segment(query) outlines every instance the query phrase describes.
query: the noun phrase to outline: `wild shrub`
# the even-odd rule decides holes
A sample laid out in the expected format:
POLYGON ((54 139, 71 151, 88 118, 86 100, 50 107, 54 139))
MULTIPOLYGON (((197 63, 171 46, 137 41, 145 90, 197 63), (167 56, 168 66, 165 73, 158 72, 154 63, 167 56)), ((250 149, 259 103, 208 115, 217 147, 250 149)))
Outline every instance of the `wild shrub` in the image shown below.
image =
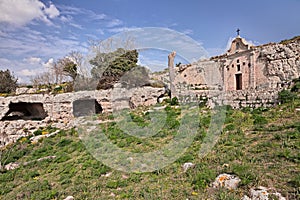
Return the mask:
POLYGON ((297 98, 297 94, 294 93, 288 90, 281 90, 283 91, 279 92, 278 97, 279 97, 279 101, 282 103, 288 103, 292 102, 297 98))
POLYGON ((17 81, 18 79, 14 77, 10 71, 8 70, 2 71, 4 70, 0 70, 0 93, 11 93, 16 91, 17 85, 17 81))

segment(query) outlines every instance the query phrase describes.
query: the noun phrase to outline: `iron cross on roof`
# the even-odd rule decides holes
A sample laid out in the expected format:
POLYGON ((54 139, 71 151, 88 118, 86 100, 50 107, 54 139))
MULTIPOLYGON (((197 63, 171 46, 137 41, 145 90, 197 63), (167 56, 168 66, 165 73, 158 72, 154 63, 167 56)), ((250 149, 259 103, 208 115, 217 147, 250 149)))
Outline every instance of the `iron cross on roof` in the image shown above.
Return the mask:
POLYGON ((236 32, 237 32, 237 36, 241 35, 240 34, 240 29, 238 28, 236 32))

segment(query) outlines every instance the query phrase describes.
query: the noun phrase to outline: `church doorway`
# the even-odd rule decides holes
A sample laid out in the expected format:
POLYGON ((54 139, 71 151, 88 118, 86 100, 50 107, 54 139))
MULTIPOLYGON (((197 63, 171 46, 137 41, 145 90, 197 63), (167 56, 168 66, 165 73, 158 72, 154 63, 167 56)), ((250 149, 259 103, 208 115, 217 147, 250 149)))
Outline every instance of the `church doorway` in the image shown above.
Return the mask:
POLYGON ((237 74, 235 75, 236 81, 236 90, 242 90, 242 74, 237 74))

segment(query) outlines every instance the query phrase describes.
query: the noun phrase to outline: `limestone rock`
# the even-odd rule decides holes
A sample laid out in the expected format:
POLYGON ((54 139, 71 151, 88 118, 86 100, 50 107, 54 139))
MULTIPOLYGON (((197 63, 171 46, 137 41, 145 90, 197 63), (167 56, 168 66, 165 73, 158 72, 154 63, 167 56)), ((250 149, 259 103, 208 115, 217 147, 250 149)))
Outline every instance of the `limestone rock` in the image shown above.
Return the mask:
POLYGON ((240 184, 241 179, 238 177, 234 175, 227 174, 223 173, 225 174, 220 174, 215 180, 212 184, 213 188, 218 188, 223 187, 230 190, 234 190, 237 189, 239 182, 240 184))
POLYGON ((63 200, 74 200, 74 197, 72 196, 68 196, 63 200))
POLYGON ((184 163, 182 166, 184 172, 185 172, 190 168, 194 167, 196 165, 190 162, 186 162, 188 163, 184 163))
POLYGON ((272 192, 271 189, 269 189, 265 187, 260 186, 256 188, 251 188, 250 191, 250 197, 249 197, 245 195, 242 199, 243 200, 264 200, 275 199, 273 198, 280 200, 285 200, 287 199, 280 194, 281 193, 276 192, 272 192))
POLYGON ((10 163, 6 165, 5 164, 4 169, 10 171, 8 170, 13 170, 19 167, 20 165, 17 163, 10 163))
POLYGON ((269 193, 267 192, 267 188, 263 187, 259 187, 256 189, 250 189, 250 192, 252 200, 268 200, 269 193))

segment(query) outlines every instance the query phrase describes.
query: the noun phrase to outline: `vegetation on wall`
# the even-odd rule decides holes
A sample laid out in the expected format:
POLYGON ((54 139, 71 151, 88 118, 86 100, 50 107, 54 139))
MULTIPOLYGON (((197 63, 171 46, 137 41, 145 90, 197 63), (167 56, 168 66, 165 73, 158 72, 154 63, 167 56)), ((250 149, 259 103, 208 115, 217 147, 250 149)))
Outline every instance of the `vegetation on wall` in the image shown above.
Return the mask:
POLYGON ((279 43, 282 44, 288 44, 295 41, 300 41, 300 36, 296 36, 290 39, 283 40, 279 43))

